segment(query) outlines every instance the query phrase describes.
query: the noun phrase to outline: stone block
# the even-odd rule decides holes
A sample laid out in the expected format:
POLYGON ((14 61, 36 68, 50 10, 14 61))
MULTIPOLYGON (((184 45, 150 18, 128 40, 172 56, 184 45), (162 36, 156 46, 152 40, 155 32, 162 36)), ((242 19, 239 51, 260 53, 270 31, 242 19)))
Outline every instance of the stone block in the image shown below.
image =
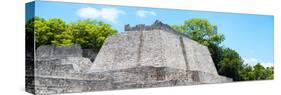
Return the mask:
POLYGON ((59 46, 49 45, 45 45, 39 46, 36 50, 36 57, 37 59, 44 58, 42 59, 49 58, 53 58, 57 59, 58 58, 73 57, 82 57, 82 50, 80 46, 81 45, 76 44, 75 45, 67 46, 59 46))

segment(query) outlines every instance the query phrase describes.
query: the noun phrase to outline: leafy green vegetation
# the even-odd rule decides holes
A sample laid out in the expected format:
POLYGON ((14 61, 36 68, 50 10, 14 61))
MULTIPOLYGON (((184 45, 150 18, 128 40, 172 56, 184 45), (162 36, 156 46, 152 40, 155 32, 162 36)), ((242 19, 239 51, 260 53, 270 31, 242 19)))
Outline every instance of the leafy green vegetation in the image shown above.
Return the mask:
POLYGON ((219 34, 217 31, 217 26, 213 25, 211 25, 207 19, 203 19, 195 18, 194 19, 186 20, 183 25, 173 25, 173 28, 177 31, 182 32, 188 34, 191 38, 191 39, 195 40, 200 43, 206 46, 209 46, 210 44, 214 44, 216 45, 221 43, 224 39, 224 38, 223 34, 219 34))
POLYGON ((252 67, 252 66, 247 65, 236 51, 232 49, 228 48, 226 48, 220 45, 225 39, 224 35, 219 33, 216 25, 212 25, 207 19, 194 18, 189 20, 184 21, 183 25, 174 25, 172 26, 176 31, 184 33, 188 35, 192 39, 208 47, 209 51, 210 51, 211 55, 219 74, 222 75, 232 78, 233 78, 234 81, 249 80, 261 80, 272 79, 274 78, 273 73, 273 67, 266 67, 266 68, 259 63, 252 67))
POLYGON ((236 51, 229 48, 225 48, 224 50, 223 48, 223 58, 218 64, 218 73, 225 76, 233 78, 233 80, 240 80, 240 70, 241 70, 244 68, 242 67, 243 61, 242 59, 236 51))
POLYGON ((274 68, 272 67, 266 67, 266 68, 261 65, 259 62, 257 65, 256 63, 256 65, 252 67, 252 66, 245 65, 243 71, 242 69, 240 73, 241 79, 242 80, 269 80, 274 79, 273 73, 275 72, 273 72, 274 68))
POLYGON ((35 38, 36 46, 54 44, 52 45, 63 46, 68 46, 74 44, 79 44, 84 48, 92 49, 97 52, 101 47, 106 38, 117 33, 118 32, 110 27, 112 26, 101 21, 92 20, 88 19, 86 20, 82 20, 68 24, 64 21, 61 19, 56 18, 52 18, 48 20, 38 17, 36 17, 26 23, 26 31, 29 32, 35 32, 35 38))

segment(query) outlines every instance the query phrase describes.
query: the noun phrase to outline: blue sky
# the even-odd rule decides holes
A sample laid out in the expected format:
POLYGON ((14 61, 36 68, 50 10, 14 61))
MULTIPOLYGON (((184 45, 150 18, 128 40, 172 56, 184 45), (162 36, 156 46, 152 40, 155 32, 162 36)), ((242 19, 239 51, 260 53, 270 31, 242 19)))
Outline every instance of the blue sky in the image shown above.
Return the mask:
POLYGON ((37 1, 35 9, 35 15, 46 19, 53 18, 60 18, 64 20, 68 23, 88 18, 92 19, 101 20, 112 25, 113 28, 118 30, 119 32, 123 32, 124 26, 126 24, 136 25, 137 24, 145 24, 149 25, 153 23, 156 19, 160 20, 164 23, 172 25, 175 24, 182 24, 184 20, 187 20, 193 18, 201 18, 208 19, 212 25, 218 25, 218 31, 224 34, 226 39, 222 44, 223 46, 231 48, 237 51, 246 63, 253 64, 260 62, 266 66, 270 66, 274 64, 273 55, 274 50, 273 45, 273 35, 274 31, 273 24, 274 18, 273 16, 263 15, 243 14, 229 13, 209 12, 199 11, 166 9, 148 8, 134 7, 116 6, 89 4, 62 3, 55 2, 37 1))

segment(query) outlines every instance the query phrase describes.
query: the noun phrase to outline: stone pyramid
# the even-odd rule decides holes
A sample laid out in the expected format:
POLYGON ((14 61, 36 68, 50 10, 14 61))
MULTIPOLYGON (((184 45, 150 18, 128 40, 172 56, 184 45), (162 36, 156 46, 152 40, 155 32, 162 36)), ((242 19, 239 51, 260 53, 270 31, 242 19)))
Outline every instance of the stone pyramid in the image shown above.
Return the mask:
POLYGON ((26 79, 27 80, 26 87, 27 91, 36 94, 68 93, 73 92, 97 91, 104 90, 127 89, 134 88, 159 87, 167 86, 188 85, 212 83, 218 83, 231 82, 233 79, 218 75, 217 71, 210 55, 208 48, 190 39, 187 35, 176 32, 169 26, 159 21, 155 21, 155 23, 149 26, 143 25, 136 25, 134 28, 129 25, 124 26, 126 31, 114 36, 108 37, 93 62, 91 62, 90 58, 83 56, 83 54, 92 53, 81 49, 80 45, 64 46, 43 45, 38 47, 36 50, 35 61, 33 65, 33 58, 26 63, 27 68, 26 79))
MULTIPOLYGON (((110 37, 106 40, 97 56, 95 61, 91 68, 90 72, 120 71, 121 70, 132 70, 122 74, 119 74, 118 78, 130 81, 130 79, 134 79, 140 77, 149 77, 149 75, 153 82, 153 78, 164 81, 171 80, 183 80, 187 81, 191 83, 207 83, 228 82, 233 80, 219 75, 218 75, 217 71, 213 62, 211 56, 207 47, 196 42, 192 40, 186 35, 175 31, 168 25, 156 20, 152 25, 148 26, 142 24, 131 27, 128 25, 125 26, 125 31, 115 36, 110 37), (137 68, 151 68, 160 73, 154 73, 143 71, 139 72, 135 70, 133 70, 137 68), (154 77, 156 76, 161 77, 161 78, 154 77), (144 75, 140 74, 144 72, 144 75)), ((138 80, 142 82, 147 79, 140 79, 138 80)), ((135 81, 131 81, 132 83, 137 82, 135 81)))

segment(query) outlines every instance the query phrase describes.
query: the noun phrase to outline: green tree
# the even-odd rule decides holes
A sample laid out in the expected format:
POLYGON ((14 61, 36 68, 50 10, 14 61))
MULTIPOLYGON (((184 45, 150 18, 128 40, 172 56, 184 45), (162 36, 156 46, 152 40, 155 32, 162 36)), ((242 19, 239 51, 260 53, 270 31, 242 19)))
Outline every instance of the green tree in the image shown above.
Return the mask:
POLYGON ((91 20, 90 19, 82 20, 68 24, 63 21, 62 19, 56 18, 52 18, 48 20, 39 17, 35 17, 27 22, 26 25, 26 29, 27 33, 35 33, 35 38, 36 46, 54 44, 52 45, 63 46, 68 46, 74 44, 80 44, 83 48, 92 49, 97 52, 101 47, 107 37, 113 35, 117 33, 118 32, 110 27, 112 26, 101 21, 91 20))
POLYGON ((240 72, 240 79, 243 80, 255 80, 255 73, 253 72, 254 68, 253 70, 252 66, 245 64, 247 65, 243 65, 243 68, 240 72))
POLYGON ((266 77, 265 68, 259 63, 257 64, 253 67, 254 69, 255 79, 257 80, 266 79, 266 77))
POLYGON ((48 27, 45 20, 41 18, 37 17, 34 18, 28 22, 26 27, 27 31, 32 32, 36 33, 35 34, 35 41, 36 45, 39 45, 37 46, 44 44, 49 44, 48 40, 49 37, 46 36, 48 27))
POLYGON ((27 32, 34 32, 35 34, 35 39, 36 45, 37 47, 41 45, 47 44, 51 44, 51 41, 53 41, 55 37, 55 35, 57 35, 64 31, 67 25, 66 24, 63 20, 54 18, 52 19, 46 20, 42 18, 36 17, 27 22, 26 27, 27 32))
POLYGON ((47 23, 46 21, 48 27, 47 30, 46 36, 47 36, 49 40, 48 41, 49 43, 47 44, 52 43, 53 39, 54 41, 56 36, 61 34, 66 31, 66 30, 68 26, 62 19, 56 18, 52 18, 48 20, 47 19, 47 23))
POLYGON ((242 64, 243 66, 243 61, 239 55, 236 51, 229 48, 227 48, 223 50, 223 58, 221 62, 220 60, 219 66, 218 64, 219 68, 218 73, 221 75, 227 76, 228 77, 233 78, 234 81, 242 80, 240 78, 240 71, 243 67, 242 64))
POLYGON ((254 67, 248 65, 244 66, 244 67, 240 72, 241 81, 242 80, 270 80, 274 78, 273 69, 273 67, 266 67, 266 68, 262 65, 259 63, 257 63, 257 64, 253 66, 254 67))
POLYGON ((217 45, 224 41, 224 35, 219 33, 218 33, 216 25, 212 25, 207 19, 194 18, 189 20, 184 21, 184 24, 182 25, 175 25, 171 26, 174 27, 172 28, 179 32, 182 32, 189 35, 191 38, 192 39, 206 46, 210 46, 208 45, 213 44, 217 45))
POLYGON ((79 44, 84 48, 90 48, 94 50, 95 51, 99 51, 99 50, 107 37, 113 35, 114 35, 118 32, 110 27, 112 26, 103 22, 88 19, 86 20, 81 20, 75 23, 70 24, 71 27, 73 32, 72 34, 73 36, 73 43, 75 43, 79 44))
POLYGON ((73 36, 73 32, 72 28, 68 26, 66 29, 66 30, 59 34, 55 35, 54 40, 50 42, 54 45, 59 46, 68 46, 74 44, 73 40, 74 40, 73 36))
POLYGON ((266 70, 266 74, 268 75, 267 79, 272 80, 274 79, 274 67, 272 65, 271 67, 267 67, 266 70))
POLYGON ((254 71, 253 71, 255 74, 255 80, 264 80, 273 79, 273 67, 268 67, 266 68, 262 66, 264 65, 262 65, 259 63, 254 66, 254 71))

